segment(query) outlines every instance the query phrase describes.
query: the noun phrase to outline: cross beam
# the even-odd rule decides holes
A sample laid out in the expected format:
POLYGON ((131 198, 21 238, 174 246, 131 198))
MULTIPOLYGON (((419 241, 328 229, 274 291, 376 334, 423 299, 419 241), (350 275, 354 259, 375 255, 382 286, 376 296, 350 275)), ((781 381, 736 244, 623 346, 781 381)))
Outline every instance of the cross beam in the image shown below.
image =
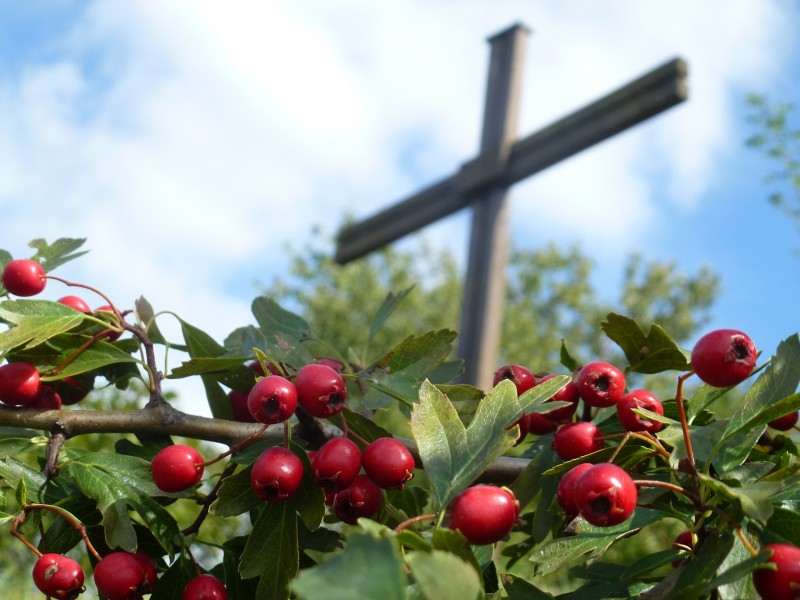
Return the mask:
POLYGON ((510 186, 684 101, 688 95, 686 83, 687 65, 681 58, 675 58, 611 93, 523 139, 515 140, 516 119, 523 48, 528 32, 524 26, 516 25, 488 39, 491 49, 481 148, 478 155, 462 165, 459 171, 361 222, 343 228, 339 234, 335 259, 340 265, 357 259, 406 235, 468 206, 473 206, 473 226, 462 313, 459 353, 465 360, 465 382, 485 387, 490 384, 499 341, 499 301, 502 305, 505 242, 506 238, 505 195, 510 186))

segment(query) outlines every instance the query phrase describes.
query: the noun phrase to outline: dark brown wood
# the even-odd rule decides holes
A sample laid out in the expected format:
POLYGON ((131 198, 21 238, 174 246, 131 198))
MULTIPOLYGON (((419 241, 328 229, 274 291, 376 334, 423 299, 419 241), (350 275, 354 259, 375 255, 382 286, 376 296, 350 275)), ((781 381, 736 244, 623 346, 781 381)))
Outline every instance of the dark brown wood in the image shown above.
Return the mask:
POLYGON ((358 223, 346 227, 339 233, 335 261, 345 264, 463 208, 471 207, 473 212, 471 236, 463 299, 458 355, 465 360, 465 372, 462 381, 486 388, 490 386, 499 344, 504 294, 508 237, 506 195, 512 185, 682 102, 688 97, 686 82, 687 66, 682 59, 676 58, 598 100, 521 140, 515 139, 524 46, 529 31, 524 26, 515 25, 489 39, 491 50, 480 152, 477 157, 463 164, 458 172, 358 223))

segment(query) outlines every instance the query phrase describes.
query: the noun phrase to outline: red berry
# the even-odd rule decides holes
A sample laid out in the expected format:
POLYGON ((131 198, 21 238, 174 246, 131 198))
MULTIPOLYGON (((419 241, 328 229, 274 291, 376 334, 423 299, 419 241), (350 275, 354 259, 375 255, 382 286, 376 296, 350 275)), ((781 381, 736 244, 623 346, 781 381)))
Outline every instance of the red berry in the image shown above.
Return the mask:
POLYGON ((317 361, 318 364, 322 364, 330 367, 336 371, 340 373, 344 371, 345 367, 340 361, 333 359, 324 357, 322 358, 318 358, 317 361))
POLYGON ((575 495, 581 515, 591 524, 602 527, 616 525, 626 520, 633 514, 638 497, 637 489, 630 475, 620 467, 612 463, 598 463, 579 476, 575 483, 575 495))
POLYGON ((493 382, 493 388, 501 381, 506 379, 512 381, 516 387, 518 396, 535 386, 537 382, 533 373, 527 368, 521 365, 509 364, 501 367, 494 373, 493 382))
POLYGON ((53 384, 55 391, 61 398, 62 405, 72 405, 77 403, 84 399, 92 389, 84 385, 73 377, 65 377, 64 379, 56 381, 53 384))
POLYGON ((60 395, 55 392, 54 388, 48 385, 41 385, 38 393, 33 402, 29 404, 30 407, 39 409, 52 410, 60 410, 62 406, 62 401, 60 395))
POLYGON ((138 551, 132 554, 132 555, 137 561, 142 568, 145 574, 145 581, 142 590, 145 593, 149 593, 155 584, 157 577, 157 568, 153 559, 147 554, 141 551, 138 551))
POLYGON ((557 428, 557 424, 538 413, 530 413, 525 415, 527 433, 531 433, 535 435, 543 435, 554 432, 557 428))
POLYGON ((580 396, 587 404, 596 407, 606 407, 614 405, 620 400, 624 393, 626 383, 624 374, 621 370, 607 362, 597 361, 586 364, 580 371, 577 380, 577 385, 580 396))
POLYGON ((250 412, 247 403, 249 392, 246 392, 238 390, 230 390, 227 395, 230 402, 234 420, 240 422, 258 422, 250 412))
POLYGON ((798 412, 794 411, 776 419, 768 423, 769 427, 781 431, 787 431, 792 429, 796 424, 798 420, 798 412))
POLYGON ((182 600, 228 600, 229 596, 223 582, 209 574, 203 574, 192 579, 187 583, 182 596, 182 600))
POLYGON ((77 296, 71 295, 61 297, 58 302, 66 306, 68 306, 80 312, 85 313, 91 312, 91 308, 89 306, 84 300, 77 296))
POLYGON ((557 455, 564 461, 575 459, 597 451, 603 448, 604 444, 602 434, 595 424, 587 421, 565 424, 557 430, 554 435, 552 446, 557 455))
POLYGON ((299 457, 285 447, 275 446, 267 449, 260 455, 253 465, 251 473, 251 487, 261 500, 271 502, 282 501, 293 495, 300 486, 304 472, 303 465, 299 457))
POLYGON ((631 432, 648 431, 646 432, 654 433, 660 430, 663 424, 657 421, 650 420, 635 413, 633 410, 637 408, 642 408, 658 414, 663 415, 664 413, 663 407, 659 399, 649 391, 644 389, 638 389, 625 394, 617 404, 617 416, 620 423, 626 431, 631 432))
POLYGON ((357 523, 358 518, 370 518, 377 514, 380 509, 382 501, 382 495, 381 488, 365 475, 358 475, 351 485, 336 494, 333 505, 334 512, 341 521, 353 525, 357 523))
MULTIPOLYGON (((561 421, 570 418, 576 411, 580 397, 577 386, 573 381, 569 381, 566 385, 557 391, 548 401, 557 401, 570 402, 570 405, 552 410, 542 414, 542 416, 551 421, 561 421)), ((556 374, 548 374, 539 379, 537 385, 556 377, 556 374)))
POLYGON ((757 352, 752 339, 743 332, 733 329, 718 329, 710 332, 701 337, 694 346, 691 355, 691 364, 694 371, 703 382, 715 387, 727 387, 736 385, 748 377, 752 372, 756 364, 757 352))
MULTIPOLYGON (((679 534, 675 539, 671 547, 673 549, 681 550, 689 552, 693 552, 694 548, 694 540, 692 531, 686 530, 679 534)), ((677 568, 683 562, 685 561, 687 557, 682 557, 672 562, 672 567, 677 568)))
POLYGON ((314 456, 312 464, 312 472, 317 482, 324 490, 336 492, 348 487, 355 479, 359 473, 362 463, 362 454, 360 449, 352 440, 345 438, 333 438, 321 446, 314 456))
POLYGON ((33 260, 27 259, 15 259, 5 265, 2 275, 2 283, 6 290, 12 294, 25 297, 33 296, 43 291, 46 285, 45 271, 41 264, 33 260))
MULTIPOLYGON (((248 368, 254 372, 257 376, 264 377, 266 374, 263 367, 259 361, 252 361, 247 364, 248 368)), ((273 364, 271 362, 267 362, 267 368, 270 374, 275 375, 281 375, 281 373, 277 367, 273 364)))
POLYGON ((363 456, 363 466, 368 477, 382 489, 403 489, 405 483, 413 477, 415 465, 414 457, 408 449, 398 440, 388 437, 384 437, 375 440, 365 448, 363 456))
POLYGON ((295 376, 295 385, 297 389, 298 401, 307 412, 316 417, 326 418, 338 413, 343 409, 347 394, 342 376, 329 366, 322 364, 312 363, 301 368, 295 376))
POLYGON ((266 424, 274 424, 285 421, 295 412, 298 398, 297 390, 291 382, 282 376, 270 375, 258 380, 249 393, 247 400, 247 406, 252 416, 259 422, 266 424))
POLYGON ((166 447, 156 454, 151 463, 151 471, 154 482, 159 489, 166 492, 179 492, 187 489, 197 484, 203 476, 204 471, 203 458, 197 450, 191 446, 178 444, 166 447))
POLYGON ((511 530, 518 521, 519 513, 519 505, 513 493, 507 488, 490 485, 479 484, 468 488, 456 497, 451 504, 449 509, 451 517, 449 525, 449 529, 458 530, 466 537, 470 544, 479 545, 491 544, 504 538, 511 530))
POLYGON ((71 600, 77 597, 84 589, 84 574, 82 569, 76 561, 60 554, 48 553, 41 556, 37 559, 32 572, 33 581, 38 589, 47 596, 62 600, 66 599, 71 600))
POLYGON ((800 548, 790 544, 775 543, 764 546, 764 550, 771 550, 772 554, 768 560, 776 566, 776 570, 760 569, 753 572, 753 583, 756 590, 762 598, 769 600, 795 600, 800 590, 800 548))
POLYGON ((30 404, 36 399, 41 386, 39 373, 34 365, 24 362, 14 362, 0 366, 0 401, 7 404, 19 406, 30 404))
POLYGON ((94 581, 101 597, 107 600, 135 600, 140 598, 149 584, 145 570, 133 554, 125 552, 113 552, 100 560, 94 568, 94 581))
POLYGON ((563 475, 557 486, 556 495, 557 502, 568 516, 573 517, 580 513, 579 508, 575 494, 575 483, 580 476, 593 466, 591 463, 581 463, 568 471, 563 475))

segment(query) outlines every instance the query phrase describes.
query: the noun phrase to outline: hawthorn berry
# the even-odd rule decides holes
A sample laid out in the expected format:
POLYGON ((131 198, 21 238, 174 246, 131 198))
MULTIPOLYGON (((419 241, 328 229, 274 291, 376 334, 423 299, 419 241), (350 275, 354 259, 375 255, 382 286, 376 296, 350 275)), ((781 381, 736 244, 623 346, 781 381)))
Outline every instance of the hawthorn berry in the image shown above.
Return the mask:
POLYGON ((164 492, 179 492, 187 489, 197 484, 203 476, 204 470, 204 459, 196 449, 188 445, 176 444, 162 449, 154 457, 151 462, 151 473, 156 486, 164 492))
POLYGON ((82 569, 76 561, 64 555, 53 553, 47 553, 39 557, 33 567, 32 575, 34 583, 39 590, 47 596, 62 600, 72 600, 84 591, 84 574, 82 569))
POLYGON ((295 412, 298 399, 297 391, 294 385, 284 377, 276 375, 270 375, 258 380, 249 393, 247 400, 247 406, 252 416, 259 422, 266 424, 274 424, 285 421, 295 412))
POLYGON ((248 407, 248 398, 249 392, 246 392, 238 390, 230 390, 227 395, 228 398, 231 404, 232 414, 235 421, 242 422, 258 422, 251 413, 248 407))
POLYGON ((221 580, 209 574, 202 574, 190 580, 187 584, 182 595, 182 600, 228 600, 229 596, 227 591, 221 580))
POLYGON ((584 365, 579 372, 576 385, 580 396, 586 403, 594 407, 607 407, 612 406, 618 402, 624 394, 626 382, 623 372, 615 366, 609 363, 601 361, 595 361, 584 365))
POLYGON ((579 508, 575 492, 575 483, 580 476, 593 466, 591 463, 581 463, 572 468, 563 475, 557 487, 556 494, 556 498, 559 505, 569 517, 573 517, 579 514, 579 508))
POLYGON ((552 444, 553 449, 560 458, 565 461, 575 459, 597 451, 603 448, 604 442, 602 434, 595 424, 587 421, 581 421, 564 425, 555 432, 552 444))
MULTIPOLYGON (((694 548, 694 537, 691 530, 687 530, 682 532, 676 537, 671 546, 671 548, 688 552, 693 552, 694 548)), ((672 566, 676 568, 688 558, 684 556, 672 562, 672 566)))
POLYGON ((15 259, 7 263, 3 269, 2 278, 2 283, 6 290, 12 294, 24 297, 33 296, 43 291, 46 285, 46 274, 44 269, 41 264, 36 261, 28 259, 15 259))
POLYGON ((35 399, 28 406, 39 409, 54 410, 60 410, 62 406, 62 401, 60 396, 50 385, 41 385, 38 393, 35 399))
MULTIPOLYGON (((570 405, 555 409, 541 415, 547 419, 556 422, 568 419, 576 412, 578 401, 580 397, 577 385, 572 381, 570 381, 557 391, 548 401, 558 401, 569 402, 570 405)), ((557 376, 556 374, 547 374, 538 380, 536 386, 557 376)))
POLYGON ((575 495, 580 513, 588 522, 594 525, 604 527, 618 524, 629 518, 634 512, 638 497, 637 489, 630 475, 622 468, 612 463, 600 463, 587 470, 576 479, 575 486, 575 495))
POLYGON ((351 439, 339 437, 328 440, 314 455, 312 463, 312 472, 318 484, 326 491, 337 492, 349 486, 359 473, 362 463, 362 454, 360 449, 351 439))
POLYGON ((253 465, 251 473, 251 487, 258 497, 263 501, 275 502, 284 500, 293 495, 300 486, 304 471, 302 462, 299 457, 285 447, 275 446, 267 449, 258 457, 253 465))
POLYGON ((338 413, 343 409, 347 395, 346 388, 342 376, 327 364, 311 363, 301 368, 297 373, 294 381, 297 391, 298 402, 310 414, 316 417, 326 418, 338 413))
POLYGON ((766 545, 763 549, 773 551, 768 561, 776 566, 776 570, 758 569, 753 572, 753 583, 756 590, 763 599, 770 600, 795 600, 800 592, 800 548, 790 544, 776 543, 766 545))
POLYGON ((333 508, 336 515, 342 522, 353 525, 357 523, 358 518, 369 518, 376 515, 380 509, 382 501, 382 489, 367 476, 362 474, 357 476, 351 485, 337 493, 333 501, 333 508))
POLYGON ((543 435, 554 432, 557 428, 557 424, 538 413, 530 413, 525 415, 526 427, 526 432, 536 435, 543 435))
POLYGON ((33 364, 25 362, 13 362, 0 366, 0 399, 3 403, 17 406, 28 405, 36 399, 41 385, 39 372, 33 364))
POLYGON ((449 508, 450 517, 449 528, 460 531, 467 539, 470 544, 479 545, 491 544, 505 538, 517 522, 519 517, 519 505, 512 491, 507 488, 484 484, 478 484, 466 489, 453 500, 449 508))
POLYGON ((787 431, 792 429, 797 424, 799 415, 797 411, 794 411, 776 419, 768 423, 769 427, 781 431, 787 431))
POLYGON ((650 433, 654 433, 660 430, 663 424, 657 421, 650 420, 635 413, 633 409, 642 408, 663 416, 664 412, 663 407, 659 399, 650 391, 643 389, 636 389, 624 395, 617 404, 616 408, 618 420, 624 429, 629 432, 636 432, 645 431, 650 433))
POLYGON ((61 398, 62 405, 72 405, 78 403, 88 395, 91 390, 91 384, 87 385, 72 377, 64 377, 66 378, 54 382, 53 386, 56 392, 61 398))
POLYGON ((505 379, 512 381, 516 387, 518 396, 535 386, 537 383, 535 376, 528 368, 521 365, 513 364, 508 364, 501 367, 494 373, 493 380, 493 388, 501 381, 505 379))
POLYGON ((710 332, 701 337, 694 346, 691 353, 691 365, 693 370, 703 382, 715 387, 727 387, 736 385, 748 377, 756 366, 757 354, 754 342, 747 334, 735 329, 719 329, 710 332))
POLYGON ((142 589, 144 594, 151 592, 157 578, 157 568, 153 559, 146 553, 140 550, 139 550, 132 554, 133 558, 136 559, 142 568, 145 574, 145 579, 142 589))
POLYGON ((374 440, 366 447, 363 454, 363 466, 368 477, 382 489, 403 489, 405 483, 413 477, 415 465, 414 457, 408 449, 399 441, 390 437, 385 437, 374 440))
POLYGON ((131 553, 119 551, 111 553, 102 558, 94 568, 94 582, 101 597, 107 600, 135 600, 140 598, 149 584, 145 570, 140 562, 131 553))
POLYGON ((69 295, 63 297, 58 300, 58 302, 66 306, 68 306, 80 312, 85 313, 91 312, 91 309, 87 303, 81 298, 77 296, 73 295, 69 295))

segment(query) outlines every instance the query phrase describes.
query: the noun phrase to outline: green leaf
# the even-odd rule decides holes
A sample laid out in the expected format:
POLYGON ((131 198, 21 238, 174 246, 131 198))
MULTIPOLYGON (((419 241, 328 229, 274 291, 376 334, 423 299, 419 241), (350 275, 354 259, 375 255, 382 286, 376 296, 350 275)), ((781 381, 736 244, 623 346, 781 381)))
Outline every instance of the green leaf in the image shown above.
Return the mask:
POLYGON ((20 479, 17 485, 15 492, 15 499, 18 505, 22 506, 28 503, 27 495, 27 489, 25 479, 20 479))
POLYGON ((739 487, 731 487, 716 479, 700 472, 699 476, 700 482, 730 501, 736 503, 747 516, 754 520, 766 523, 773 513, 772 498, 785 487, 784 482, 770 482, 761 481, 739 487))
POLYGON ((285 335, 297 341, 302 341, 313 337, 310 326, 303 318, 283 308, 275 301, 265 296, 260 296, 254 300, 251 307, 253 314, 266 337, 275 336, 277 340, 285 335))
POLYGON ((746 394, 743 405, 731 418, 723 441, 744 430, 750 430, 771 420, 788 413, 800 406, 800 397, 795 393, 800 383, 800 337, 796 333, 780 343, 775 355, 771 359, 767 367, 756 380, 746 394), (787 407, 793 407, 780 414, 772 416, 776 411, 775 405, 782 401, 783 405, 778 410, 782 411, 787 407))
POLYGON ((187 351, 191 358, 218 357, 225 353, 226 349, 205 332, 181 319, 180 322, 183 336, 186 343, 187 351))
MULTIPOLYGON (((41 377, 42 381, 54 381, 100 369, 108 365, 118 365, 122 363, 138 363, 137 359, 117 346, 102 340, 94 342, 64 367, 57 375, 41 377)), ((74 336, 73 341, 75 346, 89 340, 86 336, 74 336)), ((65 361, 73 351, 66 349, 61 353, 65 361)))
POLYGON ((33 258, 41 263, 47 273, 51 272, 57 267, 67 262, 87 253, 88 251, 76 252, 86 240, 86 238, 60 238, 51 244, 49 244, 43 239, 35 239, 29 243, 29 247, 36 249, 37 251, 33 258))
POLYGON ((482 592, 481 581, 475 569, 466 562, 451 553, 435 550, 431 552, 412 552, 407 555, 406 560, 411 570, 412 575, 417 582, 422 593, 426 600, 475 600, 482 592))
POLYGON ((517 577, 508 573, 504 578, 504 586, 508 596, 508 600, 554 600, 552 595, 542 591, 531 583, 522 578, 517 577))
POLYGON ((16 326, 0 333, 0 352, 7 352, 24 344, 29 348, 36 346, 55 336, 75 328, 84 320, 85 315, 57 302, 42 300, 13 300, 0 303, 0 317, 16 326))
POLYGON ((106 542, 111 549, 120 548, 129 552, 135 552, 137 548, 137 537, 128 513, 127 505, 124 500, 120 500, 110 505, 103 515, 103 523, 106 542))
POLYGON ((447 506, 452 499, 492 463, 515 443, 517 434, 512 425, 531 407, 548 399, 569 380, 566 376, 558 376, 530 390, 518 398, 513 383, 505 379, 493 388, 481 403, 472 422, 465 428, 455 408, 444 393, 426 380, 420 388, 418 403, 414 405, 411 416, 411 426, 426 473, 430 481, 440 508, 447 506))
POLYGON ((629 371, 649 374, 658 373, 669 370, 686 371, 690 369, 690 363, 686 354, 666 333, 659 325, 653 324, 646 336, 638 324, 633 319, 610 312, 601 326, 608 337, 618 344, 623 351, 629 363, 629 371))
POLYGON ((223 517, 237 516, 253 509, 261 505, 261 501, 254 492, 251 485, 251 467, 235 472, 224 480, 218 491, 217 498, 211 505, 212 514, 223 517))
MULTIPOLYGON (((165 345, 169 343, 159 329, 155 317, 155 313, 151 304, 141 295, 135 302, 135 308, 138 316, 145 325, 147 334, 149 338, 153 343, 165 345)), ((168 344, 173 348, 184 351, 186 351, 186 346, 175 344, 168 344)))
POLYGON ((480 565, 467 539, 461 532, 444 528, 439 528, 434 531, 432 540, 434 549, 453 554, 473 567, 476 574, 480 574, 482 570, 480 565))
POLYGON ((173 562, 165 572, 159 574, 152 592, 151 598, 161 600, 182 600, 184 589, 189 581, 197 575, 194 567, 191 562, 181 553, 177 559, 173 562))
POLYGON ((296 443, 292 442, 289 447, 300 459, 303 465, 303 475, 301 484, 294 496, 296 507, 305 527, 310 531, 314 531, 319 528, 325 515, 325 499, 324 494, 313 475, 307 452, 296 443))
POLYGON ((231 402, 227 394, 218 382, 210 376, 201 376, 201 380, 205 389, 207 401, 213 418, 220 419, 233 420, 233 411, 231 402))
POLYGON ((766 529, 773 536, 777 535, 783 541, 800 547, 800 514, 796 511, 777 506, 768 521, 766 529))
POLYGON ((368 338, 371 341, 386 321, 391 315, 406 296, 410 293, 414 286, 413 285, 395 294, 390 291, 379 308, 370 327, 368 338))
POLYGON ((395 541, 387 537, 375 537, 368 533, 352 533, 347 540, 347 545, 343 551, 334 555, 321 565, 303 570, 292 585, 292 591, 305 600, 406 600, 406 585, 402 559, 395 541))
POLYGON ((199 375, 223 375, 236 368, 242 366, 242 357, 198 357, 184 362, 178 367, 172 370, 168 376, 169 379, 177 379, 199 375))
POLYGON ((566 340, 562 340, 560 354, 560 362, 568 371, 572 372, 576 370, 579 366, 579 361, 572 356, 568 349, 566 344, 566 340))
POLYGON ((244 579, 261 576, 263 582, 268 578, 270 596, 263 596, 277 600, 289 598, 288 583, 296 576, 299 569, 299 557, 296 507, 293 497, 284 501, 273 503, 265 503, 264 507, 254 524, 240 559, 239 568, 240 576, 244 579))
POLYGON ((10 488, 17 489, 21 481, 24 481, 24 486, 26 491, 27 501, 43 503, 52 502, 63 497, 63 492, 49 481, 40 470, 34 469, 23 463, 11 457, 5 457, 0 463, 0 479, 5 480, 10 488))

